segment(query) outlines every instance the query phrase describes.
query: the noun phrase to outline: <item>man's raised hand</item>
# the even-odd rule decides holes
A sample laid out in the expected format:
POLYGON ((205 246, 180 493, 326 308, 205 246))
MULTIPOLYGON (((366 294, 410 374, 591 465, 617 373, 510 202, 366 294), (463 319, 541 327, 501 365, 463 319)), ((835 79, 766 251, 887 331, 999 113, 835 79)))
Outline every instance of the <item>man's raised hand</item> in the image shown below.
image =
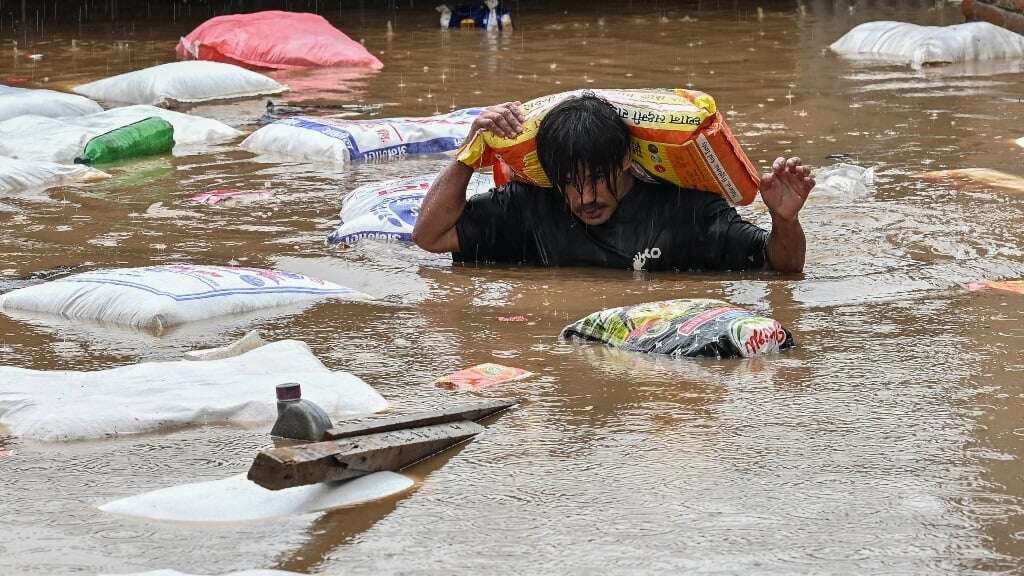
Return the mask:
POLYGON ((774 161, 771 172, 762 175, 759 189, 762 199, 774 218, 788 222, 796 219, 815 183, 809 169, 802 165, 801 159, 797 157, 787 159, 780 156, 774 161))
POLYGON ((521 134, 526 118, 519 101, 513 101, 485 108, 472 123, 468 140, 472 139, 480 130, 487 130, 498 136, 511 139, 521 134))

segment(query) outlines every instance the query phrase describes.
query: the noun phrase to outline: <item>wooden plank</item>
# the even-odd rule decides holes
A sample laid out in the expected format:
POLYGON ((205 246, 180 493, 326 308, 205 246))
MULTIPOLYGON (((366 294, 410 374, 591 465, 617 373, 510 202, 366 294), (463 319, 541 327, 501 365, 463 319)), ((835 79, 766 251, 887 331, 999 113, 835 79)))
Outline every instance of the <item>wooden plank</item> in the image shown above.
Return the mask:
POLYGON ((324 440, 338 439, 415 427, 462 421, 477 421, 518 404, 517 400, 500 399, 466 405, 454 406, 443 410, 403 415, 380 417, 367 417, 341 423, 325 432, 324 440))
POLYGON ((485 429, 471 421, 460 421, 377 433, 322 442, 268 449, 258 453, 248 472, 248 479, 270 490, 277 490, 296 486, 349 479, 384 470, 396 471, 467 440, 485 429))

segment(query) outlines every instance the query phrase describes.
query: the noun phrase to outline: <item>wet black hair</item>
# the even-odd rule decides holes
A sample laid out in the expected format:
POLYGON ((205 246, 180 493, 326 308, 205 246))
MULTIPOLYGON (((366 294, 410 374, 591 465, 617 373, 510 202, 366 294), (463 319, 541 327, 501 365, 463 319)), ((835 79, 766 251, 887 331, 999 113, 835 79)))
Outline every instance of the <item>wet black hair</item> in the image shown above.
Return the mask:
POLYGON ((629 150, 629 131, 617 111, 608 101, 593 94, 585 94, 562 101, 549 111, 541 121, 536 138, 538 158, 545 173, 554 187, 564 193, 566 184, 573 184, 577 190, 583 191, 586 176, 589 172, 592 181, 602 178, 606 179, 611 192, 617 199, 616 180, 629 150))

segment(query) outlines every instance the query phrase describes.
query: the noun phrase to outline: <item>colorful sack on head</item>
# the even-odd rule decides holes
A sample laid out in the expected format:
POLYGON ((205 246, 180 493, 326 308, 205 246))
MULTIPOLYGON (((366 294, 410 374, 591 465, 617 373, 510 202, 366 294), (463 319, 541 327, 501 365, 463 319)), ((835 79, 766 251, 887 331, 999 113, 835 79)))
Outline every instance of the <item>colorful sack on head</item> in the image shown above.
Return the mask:
POLYGON ((793 335, 774 319, 759 316, 750 311, 721 300, 707 299, 678 299, 607 309, 590 315, 564 328, 560 338, 599 341, 624 350, 672 355, 678 357, 748 357, 774 353, 794 346, 793 335))
POLYGON ((475 169, 505 163, 513 179, 542 187, 552 187, 539 162, 535 140, 541 120, 553 107, 571 97, 594 95, 604 98, 614 106, 628 127, 631 135, 631 155, 638 174, 651 180, 660 179, 682 187, 720 194, 732 204, 747 205, 756 197, 760 180, 758 171, 744 153, 720 114, 712 97, 702 92, 678 89, 631 89, 627 90, 580 90, 551 95, 526 102, 523 106, 527 119, 523 133, 515 139, 506 139, 483 130, 459 151, 459 160, 475 169))

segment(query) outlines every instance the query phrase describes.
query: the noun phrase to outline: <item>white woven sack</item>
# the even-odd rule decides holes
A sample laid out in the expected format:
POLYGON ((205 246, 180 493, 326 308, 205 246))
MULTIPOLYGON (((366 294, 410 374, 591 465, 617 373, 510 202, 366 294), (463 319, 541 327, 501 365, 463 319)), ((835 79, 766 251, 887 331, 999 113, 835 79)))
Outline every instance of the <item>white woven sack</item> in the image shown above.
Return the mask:
POLYGON ((174 129, 175 152, 180 153, 200 146, 223 143, 241 136, 241 132, 215 120, 168 110, 148 105, 138 105, 113 109, 90 115, 72 118, 44 118, 36 116, 20 116, 0 123, 0 155, 23 159, 67 163, 71 163, 80 156, 89 140, 112 130, 152 117, 160 117, 171 123, 174 129))
POLYGON ((908 64, 918 69, 926 65, 960 63, 987 60, 1016 59, 1024 58, 1024 37, 1013 32, 987 22, 972 22, 948 26, 921 26, 909 23, 889 21, 878 21, 860 24, 830 46, 832 51, 844 57, 893 61, 908 64))
MULTIPOLYGON (((327 237, 328 244, 339 244, 352 245, 363 239, 370 239, 405 242, 411 242, 413 229, 423 200, 437 174, 433 173, 407 178, 390 180, 363 185, 352 191, 345 199, 340 213, 341 225, 327 237)), ((467 199, 489 190, 494 186, 491 174, 473 173, 467 188, 467 199)))
POLYGON ((0 194, 5 194, 33 190, 44 190, 51 187, 67 184, 100 180, 111 177, 104 172, 81 165, 69 165, 46 162, 22 160, 0 156, 0 194))
POLYGON ((97 371, 42 371, 0 365, 0 424, 16 436, 46 441, 59 441, 119 436, 190 425, 273 422, 277 416, 275 388, 279 383, 298 382, 303 397, 317 403, 332 417, 381 411, 387 407, 387 401, 360 378, 345 372, 334 372, 325 367, 302 341, 285 340, 271 343, 235 357, 201 362, 186 360, 142 363, 97 371))
POLYGON ((345 163, 356 160, 382 160, 418 154, 434 154, 454 151, 467 136, 471 125, 481 109, 462 109, 445 115, 416 118, 396 118, 373 120, 352 120, 299 116, 282 119, 259 129, 241 143, 242 148, 258 154, 270 154, 324 162, 345 163))
POLYGON ((75 87, 74 92, 98 101, 121 104, 171 105, 175 103, 196 103, 217 100, 245 98, 276 94, 286 91, 287 87, 264 75, 230 64, 206 61, 185 61, 168 63, 96 81, 75 87))
POLYGON ((361 300, 368 299, 367 295, 336 284, 293 273, 253 268, 174 264, 137 268, 109 269, 87 272, 16 290, 0 295, 0 311, 20 311, 46 314, 152 331, 159 334, 169 327, 226 315, 244 313, 266 308, 309 302, 330 298, 361 300))
POLYGON ((0 85, 0 121, 23 115, 29 115, 53 117, 78 116, 100 112, 104 109, 95 102, 82 96, 49 90, 41 89, 29 89, 0 85))

